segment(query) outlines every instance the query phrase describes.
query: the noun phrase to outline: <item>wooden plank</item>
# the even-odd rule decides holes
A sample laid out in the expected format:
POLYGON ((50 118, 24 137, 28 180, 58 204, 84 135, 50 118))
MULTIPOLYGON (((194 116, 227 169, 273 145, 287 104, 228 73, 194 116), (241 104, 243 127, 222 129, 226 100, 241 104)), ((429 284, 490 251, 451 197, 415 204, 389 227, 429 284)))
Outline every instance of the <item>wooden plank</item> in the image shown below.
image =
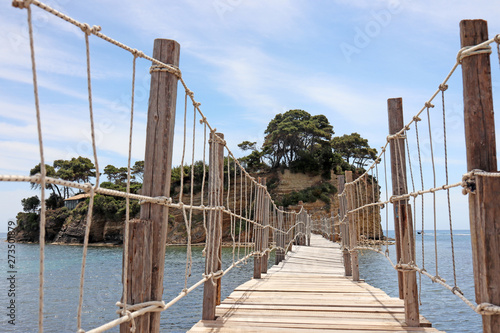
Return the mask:
POLYGON ((217 319, 213 321, 200 321, 189 332, 351 332, 439 332, 421 317, 426 327, 408 327, 405 322, 404 302, 397 298, 391 298, 381 290, 362 282, 354 282, 344 276, 344 267, 339 263, 339 269, 335 268, 336 262, 341 259, 342 253, 338 244, 334 244, 317 235, 311 235, 311 247, 295 246, 288 259, 280 263, 279 268, 273 267, 259 279, 254 279, 243 284, 237 288, 216 308, 217 319), (285 271, 286 267, 301 268, 301 270, 285 271), (323 250, 328 260, 320 257, 323 250), (308 260, 308 255, 312 255, 315 260, 308 260))

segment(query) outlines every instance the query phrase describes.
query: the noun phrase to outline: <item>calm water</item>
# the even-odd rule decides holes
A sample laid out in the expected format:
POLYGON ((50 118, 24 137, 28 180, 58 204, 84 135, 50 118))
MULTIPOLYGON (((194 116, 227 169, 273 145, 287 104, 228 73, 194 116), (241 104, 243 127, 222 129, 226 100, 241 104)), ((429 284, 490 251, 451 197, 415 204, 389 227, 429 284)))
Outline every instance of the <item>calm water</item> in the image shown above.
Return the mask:
MULTIPOLYGON (((46 245, 45 307, 44 332, 75 332, 82 247, 76 246, 60 246, 46 245)), ((117 317, 115 303, 121 297, 121 248, 94 248, 89 248, 85 285, 83 328, 87 330, 101 325, 117 317)), ((4 309, 0 315, 0 332, 37 332, 39 245, 16 244, 16 326, 7 324, 8 319, 4 309)), ((423 291, 421 312, 436 328, 450 332, 481 332, 481 318, 449 292, 440 286, 425 279, 422 284, 423 291)), ((201 317, 202 286, 162 314, 162 332, 184 332, 194 325, 201 317)), ((384 257, 372 252, 365 252, 360 258, 360 275, 369 283, 386 291, 389 295, 397 297, 397 281, 396 274, 384 257)), ((178 295, 184 285, 185 255, 186 247, 167 247, 164 300, 169 300, 178 295)), ((459 278, 459 284, 467 297, 474 300, 469 231, 459 231, 455 237, 459 278)), ((251 278, 254 265, 247 265, 233 270, 222 280, 224 299, 237 286, 251 278)), ((7 245, 4 234, 0 234, 0 273, 0 305, 2 309, 8 306, 7 287, 7 245)), ((450 263, 445 257, 449 256, 449 236, 443 233, 438 235, 440 275, 452 282, 450 263)), ((189 281, 189 286, 200 279, 204 264, 204 259, 201 254, 202 247, 193 247, 193 273, 189 281)), ((426 252, 426 268, 432 272, 433 262, 433 235, 428 234, 424 237, 426 252)), ((227 266, 232 260, 231 249, 223 249, 224 262, 227 266)), ((394 247, 389 249, 394 256, 394 247)), ((117 328, 109 332, 118 332, 117 328)), ((275 262, 272 257, 269 262, 275 262)))
MULTIPOLYGON (((447 289, 423 276, 422 285, 420 313, 433 324, 433 327, 450 333, 454 332, 461 333, 473 333, 482 332, 482 325, 481 316, 472 311, 467 305, 447 289)), ((392 297, 398 297, 397 280, 397 274, 386 258, 379 254, 371 251, 364 251, 360 257, 360 276, 368 283, 383 290, 392 297)), ((470 300, 475 301, 474 292, 472 261, 470 234, 469 230, 456 230, 454 234, 454 238, 457 278, 457 283, 466 297, 470 300)), ((438 251, 438 274, 446 280, 448 284, 453 285, 453 280, 450 239, 449 231, 437 231, 438 251)), ((430 274, 435 274, 434 231, 426 231, 424 235, 425 267, 430 274)), ((422 235, 417 235, 417 264, 421 266, 422 235)), ((394 246, 389 246, 390 256, 394 263, 396 255, 394 246)), ((389 230, 389 237, 394 237, 394 235, 389 230)))

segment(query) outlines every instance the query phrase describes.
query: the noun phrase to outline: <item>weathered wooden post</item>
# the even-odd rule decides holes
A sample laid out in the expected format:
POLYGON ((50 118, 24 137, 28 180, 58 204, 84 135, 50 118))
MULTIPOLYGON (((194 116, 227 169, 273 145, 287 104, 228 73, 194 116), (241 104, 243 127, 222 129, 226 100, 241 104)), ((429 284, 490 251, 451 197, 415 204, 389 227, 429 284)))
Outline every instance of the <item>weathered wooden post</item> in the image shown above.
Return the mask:
POLYGON ((345 276, 352 276, 352 271, 351 260, 349 252, 349 218, 347 215, 347 204, 345 188, 345 178, 343 174, 338 177, 338 185, 339 193, 344 195, 339 197, 339 212, 340 216, 343 221, 340 226, 341 230, 341 246, 343 254, 343 259, 345 270, 345 276))
MULTIPOLYGON (((262 241, 262 251, 267 250, 269 243, 269 230, 270 212, 269 210, 270 206, 270 202, 268 194, 267 196, 267 191, 265 187, 262 189, 263 193, 263 228, 262 232, 263 236, 262 241)), ((269 255, 269 251, 262 255, 261 268, 261 273, 267 273, 268 261, 269 255)), ((262 186, 266 186, 266 178, 263 178, 261 182, 262 186)))
POLYGON ((275 259, 276 264, 279 264, 282 260, 283 262, 285 255, 285 249, 284 251, 285 243, 285 236, 284 231, 286 227, 284 220, 283 207, 281 206, 280 205, 277 216, 278 222, 277 220, 279 232, 277 232, 277 246, 280 247, 277 251, 276 256, 276 261, 275 259))
POLYGON ((307 215, 307 246, 310 246, 311 244, 311 217, 308 213, 307 215))
MULTIPOLYGON (((469 194, 469 210, 476 300, 477 304, 486 303, 500 305, 500 258, 498 254, 500 246, 500 205, 498 204, 500 196, 500 178, 483 175, 475 175, 475 189, 469 194)), ((494 113, 493 106, 490 58, 488 52, 465 57, 462 61, 462 66, 464 101, 464 113, 467 161, 468 172, 476 169, 488 172, 496 172, 497 168, 494 113)), ((483 20, 462 20, 460 26, 461 47, 465 47, 475 45, 488 40, 487 22, 483 20)), ((498 332, 500 325, 500 315, 483 315, 483 332, 498 332)))
MULTIPOLYGON (((405 264, 409 264, 415 260, 415 246, 413 236, 413 227, 411 217, 411 208, 406 198, 393 203, 394 211, 394 221, 396 240, 396 249, 399 249, 398 260, 405 264)), ((404 272, 398 271, 398 276, 400 292, 400 298, 404 299, 405 307, 405 321, 408 326, 412 327, 416 327, 420 326, 417 282, 416 271, 413 270, 404 272)), ((405 144, 405 137, 398 137, 390 139, 391 167, 393 194, 395 196, 407 194, 407 186, 405 144)), ((404 128, 402 98, 388 99, 389 134, 394 135, 404 128)))
MULTIPOLYGON (((253 278, 260 280, 261 276, 262 254, 261 253, 263 249, 262 244, 263 232, 262 225, 263 221, 262 217, 263 203, 263 191, 261 186, 257 186, 254 212, 255 220, 258 224, 254 224, 254 231, 255 251, 260 252, 254 256, 254 269, 253 278)), ((258 180, 258 184, 261 185, 261 179, 259 176, 258 180)))
MULTIPOLYGON (((353 213, 348 213, 349 219, 349 249, 351 260, 352 273, 352 277, 353 281, 359 281, 359 270, 358 253, 355 249, 357 246, 358 229, 357 225, 357 221, 353 213)), ((349 211, 355 208, 353 204, 355 196, 355 188, 352 186, 344 188, 347 190, 347 210, 349 211)), ((352 171, 346 171, 345 174, 346 179, 346 183, 353 182, 352 171)))
MULTIPOLYGON (((135 304, 152 300, 161 302, 163 294, 163 281, 168 221, 168 207, 161 205, 146 203, 141 206, 140 220, 131 221, 128 242, 128 257, 123 259, 128 261, 127 284, 127 299, 121 300, 129 304, 135 304)), ((165 71, 157 71, 153 69, 151 76, 150 97, 149 101, 146 140, 145 164, 142 194, 153 197, 170 197, 171 170, 174 132, 178 76, 165 71)), ((153 57, 161 62, 175 66, 179 65, 180 46, 176 41, 157 38, 154 42, 153 57)), ((160 313, 150 313, 135 319, 136 331, 145 332, 160 332, 160 313)), ((132 325, 131 321, 120 325, 120 332, 130 332, 132 325)))
MULTIPOLYGON (((223 140, 225 136, 221 133, 214 133, 210 133, 209 150, 209 157, 208 202, 210 208, 223 206, 224 174, 224 145, 223 140)), ((221 238, 222 232, 222 211, 210 209, 208 213, 205 258, 205 275, 221 270, 220 260, 222 240, 221 238)), ((212 277, 204 282, 202 320, 215 320, 215 315, 216 305, 220 302, 221 278, 215 279, 212 277)))

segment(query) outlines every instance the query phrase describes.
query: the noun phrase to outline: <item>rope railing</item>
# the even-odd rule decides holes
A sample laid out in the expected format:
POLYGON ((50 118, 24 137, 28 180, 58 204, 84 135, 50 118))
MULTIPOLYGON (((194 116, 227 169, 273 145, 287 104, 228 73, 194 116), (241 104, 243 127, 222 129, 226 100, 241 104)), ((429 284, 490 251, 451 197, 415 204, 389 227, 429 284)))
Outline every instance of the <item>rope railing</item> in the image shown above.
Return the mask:
MULTIPOLYGON (((37 0, 13 0, 13 6, 27 11, 40 156, 40 174, 32 176, 0 175, 1 182, 27 182, 41 185, 40 252, 39 331, 43 332, 44 296, 45 192, 47 183, 81 190, 90 195, 83 250, 77 323, 77 333, 84 333, 81 322, 86 260, 95 194, 126 198, 126 215, 123 241, 124 257, 128 256, 130 229, 130 200, 138 200, 141 205, 152 204, 171 208, 179 213, 186 229, 186 265, 183 288, 178 296, 167 302, 161 301, 127 304, 129 290, 128 281, 128 261, 124 259, 123 276, 123 301, 117 303, 119 318, 86 332, 103 332, 126 322, 132 322, 131 333, 136 329, 136 319, 145 314, 165 311, 204 283, 214 284, 235 267, 247 263, 250 258, 263 258, 274 250, 286 253, 293 243, 304 244, 311 233, 319 233, 330 239, 341 238, 343 249, 352 252, 367 249, 383 254, 397 271, 415 271, 450 290, 475 311, 483 315, 500 314, 500 306, 487 303, 475 305, 464 296, 458 287, 456 275, 450 190, 463 186, 465 193, 473 193, 476 176, 500 177, 499 173, 475 171, 466 174, 460 182, 449 184, 446 129, 445 92, 451 77, 465 58, 481 54, 491 54, 491 43, 500 44, 500 35, 477 45, 460 49, 455 64, 438 88, 406 125, 386 138, 386 142, 373 163, 354 180, 346 183, 344 191, 338 195, 341 205, 340 214, 328 218, 312 219, 302 207, 298 212, 284 210, 276 205, 263 181, 252 176, 235 156, 222 136, 210 124, 184 79, 178 67, 161 61, 103 34, 100 27, 80 22, 37 0), (81 29, 85 37, 90 129, 97 184, 74 182, 47 176, 46 172, 36 67, 36 60, 31 18, 31 5, 37 7, 81 29), (131 155, 133 134, 136 63, 137 57, 152 62, 150 75, 170 74, 175 76, 184 88, 183 135, 179 192, 170 196, 150 196, 131 193, 131 155), (133 55, 132 92, 128 149, 127 188, 125 192, 100 187, 98 158, 94 127, 89 40, 91 34, 133 55), (410 250, 410 261, 404 262, 400 257, 395 264, 389 256, 389 239, 383 237, 381 209, 385 209, 386 235, 388 230, 388 205, 405 209, 406 216, 413 216, 413 223, 417 220, 417 198, 421 199, 422 235, 424 231, 424 196, 430 194, 433 198, 434 233, 436 237, 436 193, 446 191, 448 204, 454 283, 449 285, 439 274, 436 238, 434 240, 435 274, 428 273, 425 264, 425 248, 422 241, 421 266, 417 265, 417 255, 410 250), (432 102, 441 91, 442 99, 445 166, 446 182, 437 187, 436 170, 431 125, 432 102), (192 273, 192 231, 196 214, 201 214, 205 236, 204 255, 215 255, 214 260, 207 262, 201 279, 188 287, 188 278, 192 273), (418 123, 427 115, 431 156, 433 186, 425 188, 418 123), (416 135, 415 142, 418 153, 421 187, 417 190, 410 158, 407 162, 403 155, 409 153, 408 134, 414 127, 416 135), (389 144, 396 150, 391 161, 395 164, 397 178, 389 182, 394 186, 405 189, 404 193, 388 194, 388 184, 386 154, 389 144), (223 237, 230 240, 232 251, 232 262, 226 269, 222 270, 222 259, 218 253, 223 237), (202 153, 202 175, 200 192, 195 191, 195 156, 200 146, 202 153), (215 219, 227 222, 229 231, 224 234, 222 228, 212 229, 207 223, 215 219), (222 147, 222 159, 216 158, 213 151, 222 147), (408 169, 413 190, 407 191, 408 169), (353 235, 356 241, 354 245, 344 240, 353 235), (192 146, 187 148, 188 135, 192 135, 192 146), (383 185, 382 178, 385 184, 385 199, 381 197, 383 185), (383 178, 378 172, 383 160, 383 178), (193 105, 192 113, 188 111, 188 100, 193 105), (408 202, 413 199, 413 214, 408 202), (188 167, 190 173, 185 176, 184 167, 188 167), (202 126, 202 135, 196 128, 202 126), (220 176, 214 170, 222 170, 220 176), (354 219, 360 223, 353 225, 354 219)), ((399 211, 398 233, 403 235, 402 222, 403 212, 399 211)), ((412 242, 416 243, 416 233, 413 227, 412 242)))
POLYGON ((84 295, 84 280, 90 228, 92 220, 94 199, 96 195, 114 196, 126 199, 126 215, 123 241, 124 259, 128 257, 129 241, 131 233, 130 200, 136 200, 142 205, 150 204, 163 206, 178 211, 184 222, 187 246, 184 285, 178 296, 169 301, 157 301, 134 304, 127 304, 129 293, 129 273, 128 260, 124 260, 123 275, 123 299, 117 303, 119 318, 86 332, 103 332, 126 322, 131 322, 131 333, 136 329, 136 318, 149 313, 164 311, 203 284, 210 282, 214 284, 235 267, 247 263, 251 257, 264 257, 274 250, 286 252, 294 242, 306 238, 310 231, 309 224, 310 218, 302 207, 298 212, 285 210, 277 207, 265 185, 249 173, 231 151, 223 137, 211 126, 182 76, 181 70, 176 66, 168 64, 124 44, 102 33, 100 27, 80 22, 37 0, 13 0, 13 7, 27 10, 35 100, 36 104, 41 166, 41 172, 35 176, 0 175, 0 182, 27 182, 41 185, 42 203, 40 230, 40 273, 39 332, 43 331, 43 307, 45 223, 44 193, 47 183, 80 190, 90 195, 84 242, 77 317, 77 333, 83 333, 82 322, 82 306, 84 295), (36 60, 31 18, 33 5, 81 29, 85 36, 90 128, 96 174, 96 184, 75 182, 50 177, 46 175, 38 95, 36 73, 36 60), (178 194, 155 197, 131 192, 131 159, 134 119, 134 106, 136 63, 137 57, 151 62, 150 74, 159 75, 164 72, 175 76, 184 88, 184 113, 180 185, 178 194), (133 57, 132 92, 128 149, 127 184, 126 192, 100 187, 99 180, 99 167, 94 125, 94 112, 92 106, 92 90, 91 85, 92 69, 90 63, 89 38, 91 34, 130 53, 133 57), (215 254, 216 258, 207 264, 200 280, 188 287, 188 278, 192 273, 192 255, 191 251, 193 220, 196 214, 201 214, 206 238, 203 255, 215 254), (216 218, 230 223, 229 233, 223 236, 230 240, 232 251, 232 261, 226 269, 221 269, 221 258, 216 249, 222 245, 223 230, 211 230, 207 222, 216 218), (200 192, 195 193, 195 151, 201 147, 202 155, 202 175, 200 192), (223 150, 223 160, 214 157, 212 150, 219 145, 223 150), (207 173, 222 170, 222 176, 213 178, 207 173), (188 99, 193 104, 193 113, 188 112, 188 99), (192 135, 192 146, 188 148, 188 135, 192 135), (185 175, 184 166, 190 167, 190 175, 185 175), (200 124, 203 128, 201 135, 197 128, 200 124))
POLYGON ((362 173, 352 181, 345 184, 345 190, 338 195, 341 205, 339 221, 340 225, 351 229, 340 234, 342 238, 349 237, 345 234, 354 232, 358 235, 357 244, 353 246, 343 239, 342 244, 347 251, 369 250, 382 254, 387 258, 393 268, 398 271, 416 271, 420 277, 419 288, 419 298, 422 292, 421 277, 424 276, 448 289, 477 313, 483 315, 499 315, 500 305, 486 302, 476 304, 465 297, 458 285, 455 258, 452 210, 450 190, 463 187, 463 194, 474 193, 477 176, 490 177, 500 177, 500 172, 487 172, 480 170, 474 170, 463 175, 462 180, 451 184, 449 179, 445 97, 445 92, 448 88, 448 82, 458 67, 466 57, 484 54, 491 54, 490 44, 495 43, 500 44, 500 33, 493 38, 474 46, 465 47, 459 50, 455 64, 437 89, 408 123, 386 138, 386 142, 374 162, 362 173), (437 231, 437 211, 436 194, 442 191, 446 193, 446 201, 449 225, 452 270, 453 282, 448 284, 440 275, 439 271, 437 231), (442 113, 443 153, 445 181, 443 185, 437 185, 436 160, 430 109, 435 107, 432 103, 441 92, 442 113), (375 237, 376 229, 382 224, 380 211, 385 210, 385 228, 387 236, 389 221, 389 203, 394 209, 397 255, 396 262, 391 258, 389 248, 390 242, 388 238, 375 237), (424 242, 425 228, 425 210, 430 204, 433 218, 434 241, 433 258, 435 262, 434 273, 429 273, 425 259, 427 254, 424 242), (428 138, 430 153, 430 164, 424 165, 422 158, 422 135, 419 131, 419 122, 425 117, 427 118, 428 138), (416 147, 418 159, 417 174, 414 169, 411 158, 406 159, 405 155, 410 156, 409 134, 414 128, 415 136, 412 146, 416 147), (421 254, 419 259, 414 250, 417 239, 416 225, 417 217, 421 218, 421 254), (404 245, 398 245, 398 237, 402 237, 409 231, 403 230, 403 224, 409 219, 410 234, 404 245), (401 246, 410 246, 409 257, 405 262, 401 256, 401 246), (391 159, 386 154, 388 145, 391 145, 391 159), (388 183, 393 186, 393 195, 389 195, 388 183), (424 200, 429 194, 433 200, 426 204, 424 200), (431 178, 432 186, 425 187, 424 177, 427 183, 431 178), (387 164, 391 164, 392 170, 388 177, 387 164), (416 181, 420 177, 420 189, 417 188, 416 181), (383 167, 383 172, 379 176, 379 166, 383 167), (430 167, 427 173, 423 171, 426 166, 430 167), (352 226, 353 220, 357 221, 357 225, 352 226), (417 214, 417 206, 422 210, 417 214), (410 180, 411 190, 407 189, 410 180), (413 212, 410 202, 412 200, 413 212), (385 192, 385 198, 381 197, 385 192))

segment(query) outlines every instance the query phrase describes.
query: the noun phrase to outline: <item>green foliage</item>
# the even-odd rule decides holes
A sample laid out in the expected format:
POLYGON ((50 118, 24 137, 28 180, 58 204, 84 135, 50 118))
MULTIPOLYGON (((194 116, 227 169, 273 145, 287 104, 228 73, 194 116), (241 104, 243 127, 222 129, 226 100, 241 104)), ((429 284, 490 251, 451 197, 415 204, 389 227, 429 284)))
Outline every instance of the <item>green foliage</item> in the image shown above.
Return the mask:
MULTIPOLYGON (((79 156, 78 158, 73 158, 70 160, 54 160, 53 166, 45 165, 46 170, 46 174, 48 177, 59 178, 65 180, 77 182, 90 182, 90 178, 95 177, 95 167, 90 159, 79 156)), ((63 193, 57 185, 53 184, 47 184, 45 188, 53 190, 53 194, 56 194, 64 199, 70 196, 69 188, 63 186, 63 193)), ((39 164, 30 170, 30 175, 32 176, 41 172, 41 165, 39 164)), ((33 189, 41 188, 39 184, 32 183, 31 185, 33 189)))
POLYGON ((54 210, 64 206, 64 199, 60 196, 54 193, 52 193, 49 197, 49 198, 45 200, 46 206, 47 209, 54 210))
POLYGON ((272 169, 283 165, 288 166, 298 158, 300 157, 300 151, 307 151, 311 153, 323 146, 328 144, 333 133, 333 128, 329 123, 328 119, 323 115, 311 116, 308 112, 301 110, 290 110, 283 114, 278 114, 268 125, 265 131, 266 136, 263 146, 263 155, 270 161, 272 169))
MULTIPOLYGON (((110 196, 106 196, 97 194, 94 199, 94 215, 102 216, 109 220, 114 221, 120 221, 124 219, 126 214, 126 200, 122 198, 110 196)), ((130 200, 130 217, 132 218, 139 214, 140 206, 137 200, 130 200)), ((87 208, 88 204, 88 200, 85 202, 85 206, 80 207, 80 205, 76 208, 87 208)))
POLYGON ((334 151, 342 156, 349 165, 352 157, 352 164, 359 168, 363 168, 368 160, 375 160, 377 155, 377 150, 369 147, 368 140, 363 138, 357 133, 353 133, 349 135, 346 134, 340 137, 336 137, 331 140, 331 145, 334 151))
POLYGON ((267 189, 270 191, 278 187, 280 181, 278 177, 274 176, 267 180, 267 189))
POLYGON ((337 191, 336 187, 329 183, 326 182, 320 185, 307 188, 300 191, 294 191, 290 193, 283 196, 279 202, 278 206, 282 206, 287 207, 290 205, 297 205, 299 201, 308 202, 314 202, 318 200, 321 200, 327 204, 330 204, 331 200, 329 196, 336 193, 337 191))
POLYGON ((38 196, 33 196, 31 197, 22 199, 21 202, 24 211, 30 213, 36 213, 36 212, 40 205, 40 198, 39 200, 38 196))
POLYGON ((249 150, 256 151, 257 149, 256 145, 257 143, 258 142, 243 141, 242 143, 238 144, 238 146, 241 150, 245 151, 249 150))
POLYGON ((264 170, 268 168, 268 166, 264 163, 262 161, 264 154, 262 151, 254 150, 248 155, 239 159, 239 160, 244 168, 249 172, 255 172, 264 170))
POLYGON ((95 167, 91 160, 87 158, 79 156, 78 158, 71 158, 71 160, 58 160, 54 161, 54 167, 56 171, 57 176, 62 179, 71 181, 80 182, 90 182, 90 178, 95 177, 95 167))
POLYGON ((144 168, 144 161, 136 161, 133 166, 131 172, 133 176, 134 174, 135 179, 142 183, 143 182, 144 168))
MULTIPOLYGON (((193 166, 193 175, 191 175, 191 166, 187 166, 187 165, 182 168, 180 166, 172 168, 171 179, 171 196, 175 195, 176 189, 180 186, 181 182, 181 176, 183 179, 183 185, 184 183, 183 193, 190 193, 191 189, 191 177, 193 176, 194 183, 193 184, 193 193, 195 194, 200 192, 202 187, 204 171, 205 171, 205 186, 207 186, 208 180, 208 165, 203 166, 203 161, 196 161, 193 166)), ((227 160, 226 158, 225 167, 225 171, 227 176, 227 160)))
POLYGON ((39 230, 39 215, 35 213, 23 213, 21 212, 17 214, 16 218, 18 227, 22 230, 29 232, 34 232, 39 230))

